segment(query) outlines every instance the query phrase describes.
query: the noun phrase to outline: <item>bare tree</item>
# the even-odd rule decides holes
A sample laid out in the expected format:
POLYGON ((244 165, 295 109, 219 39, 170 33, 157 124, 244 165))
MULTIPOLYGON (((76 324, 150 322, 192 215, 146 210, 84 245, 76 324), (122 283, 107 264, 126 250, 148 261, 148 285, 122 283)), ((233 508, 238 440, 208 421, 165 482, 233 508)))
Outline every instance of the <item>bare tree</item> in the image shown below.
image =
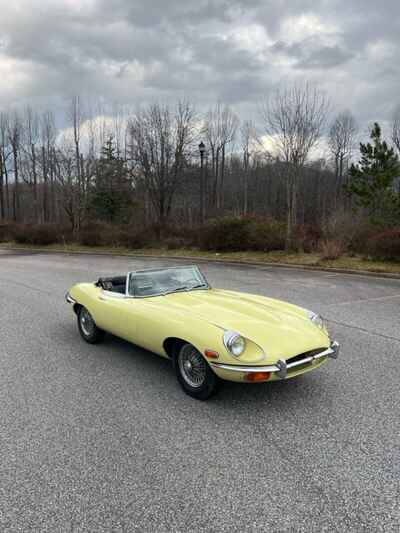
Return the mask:
POLYGON ((3 165, 3 161, 2 152, 0 149, 0 217, 3 221, 5 218, 5 208, 4 189, 4 182, 3 165))
MULTIPOLYGON (((37 143, 39 139, 39 121, 37 113, 33 110, 31 106, 27 106, 24 115, 23 140, 24 150, 29 168, 28 170, 29 180, 28 182, 31 186, 33 190, 33 196, 34 218, 35 222, 39 222, 38 189, 37 143)), ((26 177, 23 176, 24 181, 27 181, 26 177)))
POLYGON ((114 104, 112 108, 112 115, 113 119, 112 124, 113 129, 112 136, 115 141, 116 149, 118 157, 124 154, 124 145, 127 116, 126 109, 122 105, 114 104))
POLYGON ((20 203, 19 190, 19 160, 21 144, 22 126, 21 118, 18 112, 15 110, 9 123, 8 135, 12 151, 14 184, 13 191, 13 218, 16 222, 19 218, 20 203))
POLYGON ((78 185, 79 197, 78 217, 76 221, 76 229, 79 230, 85 210, 84 200, 85 190, 85 180, 83 174, 83 160, 81 152, 81 145, 80 147, 82 132, 82 125, 84 121, 84 114, 81 100, 79 96, 74 96, 71 101, 71 102, 68 114, 69 119, 72 129, 75 154, 75 161, 76 177, 78 185))
POLYGON ((80 215, 80 197, 79 186, 75 177, 75 159, 76 157, 74 145, 64 135, 59 142, 59 147, 53 151, 53 157, 55 169, 55 175, 57 183, 59 187, 60 201, 62 208, 66 215, 72 230, 76 231, 79 223, 80 215))
POLYGON ((139 112, 130 119, 129 126, 131 157, 135 165, 134 171, 136 177, 143 185, 155 211, 160 229, 164 226, 170 214, 173 200, 177 188, 183 177, 183 172, 190 154, 194 130, 195 114, 192 105, 186 102, 180 102, 174 111, 168 106, 154 104, 139 112))
POLYGON ((325 94, 316 87, 306 84, 302 86, 295 85, 289 88, 276 90, 274 94, 265 102, 262 111, 262 116, 264 121, 265 131, 274 145, 278 155, 285 163, 286 171, 287 234, 286 239, 286 248, 292 248, 292 230, 297 220, 297 200, 298 182, 302 171, 310 155, 311 150, 315 147, 321 136, 328 112, 329 104, 325 94))
POLYGON ((257 135, 256 129, 254 123, 251 121, 245 121, 240 128, 241 138, 241 144, 243 160, 243 214, 247 216, 248 210, 248 197, 249 179, 251 160, 260 144, 257 135))
POLYGON ((400 154, 400 106, 398 106, 395 111, 393 116, 392 127, 392 140, 398 151, 400 154))
POLYGON ((55 207, 54 192, 55 187, 54 164, 53 158, 56 136, 55 118, 51 111, 46 111, 41 115, 40 126, 41 141, 42 145, 41 152, 42 152, 41 157, 43 181, 43 219, 47 223, 54 214, 55 207))
MULTIPOLYGON (((128 123, 125 108, 102 100, 83 106, 79 97, 74 98, 68 107, 65 125, 69 126, 60 134, 56 129, 54 117, 50 111, 40 112, 33 106, 21 111, 0 112, 0 219, 13 218, 22 221, 69 223, 75 235, 90 221, 106 220, 103 207, 107 201, 104 191, 109 194, 110 206, 116 197, 115 191, 128 192, 127 201, 117 215, 109 214, 108 223, 157 222, 160 228, 170 222, 182 224, 200 220, 202 194, 199 190, 198 143, 204 140, 206 151, 204 170, 204 198, 208 199, 207 212, 208 216, 223 216, 231 213, 248 215, 271 216, 279 220, 288 220, 287 246, 292 244, 292 228, 295 223, 312 223, 328 220, 335 209, 334 198, 338 197, 345 212, 351 206, 339 194, 341 181, 346 179, 347 162, 351 156, 355 125, 350 113, 339 113, 326 137, 336 165, 326 165, 324 161, 316 162, 314 148, 322 135, 328 105, 323 93, 308 85, 275 92, 264 105, 263 114, 268 142, 275 148, 267 153, 265 138, 258 140, 253 122, 246 120, 241 125, 233 109, 218 104, 199 121, 190 105, 182 102, 175 107, 159 105, 147 106, 141 111, 132 114, 128 123)), ((393 120, 393 139, 399 149, 400 143, 400 108, 393 120)))
POLYGON ((224 200, 223 196, 223 192, 225 173, 225 165, 228 146, 234 141, 239 124, 239 120, 237 116, 228 106, 222 107, 221 103, 218 103, 215 108, 209 111, 206 116, 202 132, 205 136, 210 149, 213 180, 212 197, 212 202, 218 210, 222 208, 224 200))
POLYGON ((336 202, 338 194, 342 188, 344 175, 348 168, 348 164, 354 148, 355 140, 355 136, 357 132, 357 126, 354 118, 350 111, 345 111, 338 114, 331 125, 329 132, 329 148, 334 161, 335 169, 336 188, 335 201, 336 202))
POLYGON ((7 166, 8 160, 12 152, 10 147, 8 134, 9 130, 9 117, 7 113, 1 111, 0 116, 0 198, 1 204, 0 206, 1 218, 4 219, 9 216, 9 195, 8 172, 8 168, 7 166))

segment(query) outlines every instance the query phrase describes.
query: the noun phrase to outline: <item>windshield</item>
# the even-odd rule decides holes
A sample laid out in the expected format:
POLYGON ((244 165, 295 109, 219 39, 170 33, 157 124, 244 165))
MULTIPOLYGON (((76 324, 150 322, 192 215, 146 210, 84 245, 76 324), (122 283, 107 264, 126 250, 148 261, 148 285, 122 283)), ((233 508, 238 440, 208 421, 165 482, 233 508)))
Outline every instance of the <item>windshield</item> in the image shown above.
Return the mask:
POLYGON ((186 291, 210 288, 204 276, 196 266, 188 266, 154 270, 140 271, 129 273, 128 292, 129 296, 142 297, 155 296, 182 291, 186 291))

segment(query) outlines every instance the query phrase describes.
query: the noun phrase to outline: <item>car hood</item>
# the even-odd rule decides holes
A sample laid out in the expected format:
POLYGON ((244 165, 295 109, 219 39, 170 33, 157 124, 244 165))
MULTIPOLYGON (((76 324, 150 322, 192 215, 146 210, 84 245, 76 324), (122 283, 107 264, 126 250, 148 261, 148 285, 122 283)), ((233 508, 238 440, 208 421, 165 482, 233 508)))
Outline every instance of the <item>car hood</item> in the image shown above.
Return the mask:
POLYGON ((289 356, 305 352, 317 348, 329 346, 329 338, 326 332, 315 326, 309 319, 309 312, 303 308, 275 299, 249 294, 217 289, 211 289, 206 291, 202 290, 180 293, 174 293, 162 298, 163 305, 198 317, 223 329, 236 331, 257 344, 268 354, 274 358, 283 355, 289 356))

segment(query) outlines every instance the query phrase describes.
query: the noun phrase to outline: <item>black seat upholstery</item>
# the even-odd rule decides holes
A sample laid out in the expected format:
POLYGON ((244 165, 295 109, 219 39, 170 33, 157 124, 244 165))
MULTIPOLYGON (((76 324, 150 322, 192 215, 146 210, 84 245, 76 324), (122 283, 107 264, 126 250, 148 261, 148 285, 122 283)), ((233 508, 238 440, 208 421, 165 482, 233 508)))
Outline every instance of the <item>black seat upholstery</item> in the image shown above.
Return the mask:
POLYGON ((126 288, 126 276, 116 276, 114 277, 102 277, 97 281, 96 286, 100 287, 104 290, 125 294, 126 288))
POLYGON ((125 281, 124 283, 119 285, 115 285, 113 288, 113 292, 117 292, 123 294, 125 294, 126 290, 126 286, 125 281))

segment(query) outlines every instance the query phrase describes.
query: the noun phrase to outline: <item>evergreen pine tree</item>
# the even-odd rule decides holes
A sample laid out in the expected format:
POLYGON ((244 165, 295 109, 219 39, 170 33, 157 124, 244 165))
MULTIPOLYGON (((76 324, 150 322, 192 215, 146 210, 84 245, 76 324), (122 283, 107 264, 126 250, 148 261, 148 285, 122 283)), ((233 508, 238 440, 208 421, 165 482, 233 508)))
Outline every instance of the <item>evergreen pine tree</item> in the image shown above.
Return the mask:
POLYGON ((114 141, 111 136, 102 148, 100 158, 97 165, 91 205, 93 210, 98 218, 111 223, 124 221, 124 217, 131 202, 132 191, 128 175, 128 170, 125 162, 116 151, 114 141))
POLYGON ((400 176, 400 167, 399 160, 393 149, 382 138, 382 133, 379 124, 375 123, 370 135, 372 143, 360 143, 361 159, 357 165, 352 165, 350 169, 351 180, 347 191, 355 198, 358 205, 368 210, 370 217, 374 223, 398 223, 400 211, 400 199, 399 192, 395 190, 394 179, 400 176))

